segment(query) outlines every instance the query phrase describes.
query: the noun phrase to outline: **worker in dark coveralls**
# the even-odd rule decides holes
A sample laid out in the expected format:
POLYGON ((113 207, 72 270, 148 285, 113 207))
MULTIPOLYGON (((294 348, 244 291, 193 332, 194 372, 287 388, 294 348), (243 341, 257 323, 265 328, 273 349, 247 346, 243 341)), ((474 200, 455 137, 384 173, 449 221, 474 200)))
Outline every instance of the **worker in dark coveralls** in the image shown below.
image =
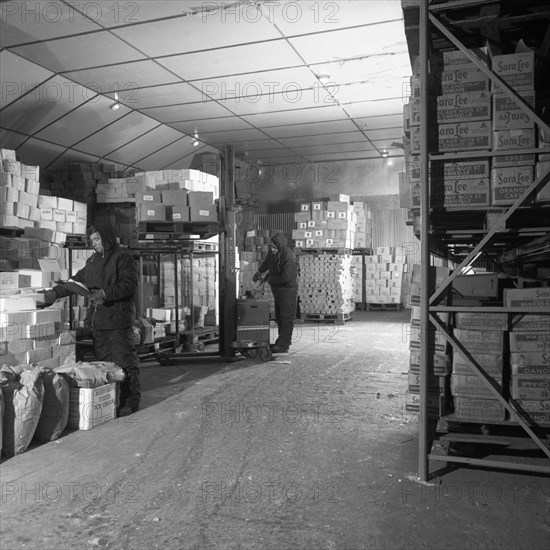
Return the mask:
MULTIPOLYGON (((86 321, 88 326, 92 331, 96 360, 113 362, 124 370, 126 374, 125 380, 121 382, 117 416, 126 416, 138 410, 140 402, 139 360, 134 342, 133 328, 136 314, 134 298, 138 282, 138 271, 136 262, 129 253, 119 246, 114 231, 108 226, 95 225, 90 227, 87 232, 95 253, 87 260, 86 265, 73 276, 72 280, 82 283, 92 291, 86 321)), ((58 299, 69 295, 70 291, 62 286, 58 285, 45 293, 45 306, 51 305, 58 299)))
POLYGON ((292 342, 292 336, 296 311, 297 293, 297 268, 294 253, 287 247, 287 240, 284 233, 276 233, 272 238, 267 256, 253 277, 254 282, 260 280, 264 272, 268 271, 267 281, 269 282, 274 297, 276 322, 278 327, 278 337, 275 344, 270 347, 274 353, 282 353, 287 352, 292 342))

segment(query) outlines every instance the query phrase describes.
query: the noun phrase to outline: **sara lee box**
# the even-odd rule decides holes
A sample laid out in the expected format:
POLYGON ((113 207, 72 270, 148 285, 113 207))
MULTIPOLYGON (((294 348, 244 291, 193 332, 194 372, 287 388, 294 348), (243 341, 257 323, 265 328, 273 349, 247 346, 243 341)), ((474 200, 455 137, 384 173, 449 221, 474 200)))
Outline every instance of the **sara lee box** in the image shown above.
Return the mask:
MULTIPOLYGON (((503 354, 471 353, 472 356, 475 361, 488 375, 493 376, 502 377, 504 368, 503 358, 503 354)), ((459 352, 455 351, 453 355, 452 372, 456 374, 471 375, 475 374, 474 367, 459 352)))
POLYGON ((499 354, 503 352, 504 338, 504 332, 499 330, 484 330, 462 329, 456 329, 452 330, 454 335, 461 344, 471 353, 486 353, 499 354))
POLYGON ((495 399, 474 398, 458 396, 454 398, 455 416, 465 421, 480 423, 487 423, 504 420, 506 416, 506 410, 503 404, 495 399))
MULTIPOLYGON (((477 150, 491 149, 491 125, 490 121, 473 121, 471 122, 459 122, 448 124, 440 124, 437 131, 438 139, 437 145, 439 151, 454 151, 477 150)), ((411 130, 411 137, 413 133, 411 130)))
POLYGON ((491 119, 491 98, 489 92, 485 91, 471 91, 473 92, 450 93, 437 97, 436 102, 437 123, 445 123, 469 121, 487 121, 491 119))
MULTIPOLYGON (((526 128, 534 128, 534 121, 519 106, 518 102, 501 93, 497 93, 493 95, 493 130, 508 130, 526 128)), ((527 91, 521 93, 521 97, 529 106, 535 106, 535 91, 527 91)))
POLYGON ((489 82, 489 77, 484 74, 479 68, 472 64, 469 66, 462 66, 449 70, 443 71, 440 76, 441 90, 441 95, 473 92, 489 92, 490 87, 489 82))
POLYGON ((461 179, 453 181, 452 180, 442 181, 432 180, 432 187, 431 206, 453 207, 458 206, 488 206, 490 203, 490 182, 489 178, 480 178, 478 179, 461 179))
POLYGON ((534 181, 534 166, 530 165, 516 165, 514 166, 497 166, 492 169, 491 178, 491 201, 493 205, 510 205, 514 203, 534 181))
POLYGON ((499 130, 493 132, 493 151, 510 151, 509 155, 494 156, 493 161, 493 167, 502 166, 513 166, 521 164, 535 164, 535 157, 534 153, 514 153, 513 151, 524 149, 531 149, 536 147, 535 132, 533 128, 523 128, 525 129, 507 130, 499 130))
MULTIPOLYGON (((493 398, 495 394, 490 390, 482 379, 482 378, 474 374, 468 375, 453 373, 451 376, 451 393, 455 396, 463 396, 493 398)), ((503 388, 502 383, 502 376, 491 376, 493 380, 498 387, 499 393, 502 395, 503 388)))
MULTIPOLYGON (((524 52, 494 56, 492 60, 492 70, 507 84, 516 91, 533 89, 534 85, 535 56, 533 51, 524 52)), ((501 88, 495 85, 497 89, 501 88)))
MULTIPOLYGON (((439 354, 433 354, 430 360, 431 364, 432 374, 436 376, 445 376, 451 372, 451 363, 449 355, 439 354)), ((410 358, 409 369, 411 373, 420 374, 420 351, 410 351, 410 358)))
POLYGON ((550 306, 550 287, 536 287, 538 288, 516 289, 504 289, 504 301, 506 307, 519 307, 523 308, 527 307, 534 308, 541 308, 541 311, 547 311, 550 306))

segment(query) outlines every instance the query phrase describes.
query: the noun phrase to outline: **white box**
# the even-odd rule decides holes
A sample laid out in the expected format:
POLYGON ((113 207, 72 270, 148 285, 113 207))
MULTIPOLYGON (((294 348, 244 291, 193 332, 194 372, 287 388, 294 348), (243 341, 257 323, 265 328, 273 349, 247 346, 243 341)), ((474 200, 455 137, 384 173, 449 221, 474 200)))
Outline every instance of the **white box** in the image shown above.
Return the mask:
POLYGON ((111 383, 95 388, 70 388, 69 407, 69 414, 68 427, 84 430, 89 430, 116 417, 116 383, 111 383))

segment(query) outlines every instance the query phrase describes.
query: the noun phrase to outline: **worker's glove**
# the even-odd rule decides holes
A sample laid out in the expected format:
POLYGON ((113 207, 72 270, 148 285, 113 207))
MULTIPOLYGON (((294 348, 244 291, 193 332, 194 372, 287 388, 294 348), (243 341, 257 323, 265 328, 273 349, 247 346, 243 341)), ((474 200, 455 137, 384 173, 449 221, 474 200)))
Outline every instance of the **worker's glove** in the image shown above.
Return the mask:
POLYGON ((253 282, 255 283, 261 279, 262 277, 262 273, 259 271, 257 271, 253 276, 253 282))
POLYGON ((97 305, 101 305, 105 301, 106 297, 105 291, 103 289, 93 290, 91 297, 90 295, 90 301, 95 304, 97 305))
POLYGON ((39 290, 38 293, 43 294, 43 298, 39 296, 37 303, 37 307, 48 307, 52 305, 58 298, 57 293, 53 290, 39 290))

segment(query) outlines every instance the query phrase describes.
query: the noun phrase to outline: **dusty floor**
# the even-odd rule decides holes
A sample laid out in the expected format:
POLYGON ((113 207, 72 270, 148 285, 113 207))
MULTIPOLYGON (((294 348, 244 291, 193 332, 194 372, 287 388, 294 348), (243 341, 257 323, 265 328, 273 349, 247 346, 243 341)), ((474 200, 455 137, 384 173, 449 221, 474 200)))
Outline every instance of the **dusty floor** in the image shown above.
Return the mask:
POLYGON ((29 449, 25 454, 4 461, 0 468, 2 486, 0 549, 21 549, 308 549, 350 550, 369 549, 545 549, 550 547, 550 477, 465 468, 451 469, 428 485, 417 483, 418 451, 417 427, 402 416, 409 350, 403 337, 409 313, 359 312, 344 326, 309 324, 299 326, 291 353, 267 364, 248 359, 234 363, 187 363, 175 366, 143 365, 142 376, 145 389, 142 409, 136 414, 87 431, 71 432, 57 441, 29 449))

